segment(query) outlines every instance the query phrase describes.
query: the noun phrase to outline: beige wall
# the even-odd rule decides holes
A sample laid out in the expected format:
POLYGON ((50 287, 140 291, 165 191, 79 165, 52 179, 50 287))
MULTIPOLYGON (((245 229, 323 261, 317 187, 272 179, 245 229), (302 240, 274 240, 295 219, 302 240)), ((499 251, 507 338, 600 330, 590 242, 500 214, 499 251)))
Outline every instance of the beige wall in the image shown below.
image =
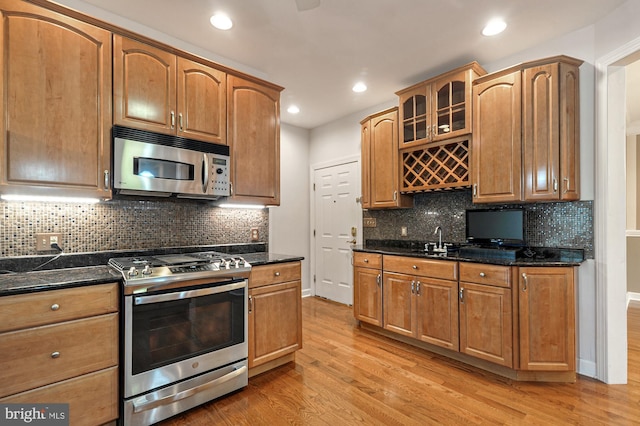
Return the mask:
POLYGON ((640 293, 640 237, 627 237, 627 292, 640 293))

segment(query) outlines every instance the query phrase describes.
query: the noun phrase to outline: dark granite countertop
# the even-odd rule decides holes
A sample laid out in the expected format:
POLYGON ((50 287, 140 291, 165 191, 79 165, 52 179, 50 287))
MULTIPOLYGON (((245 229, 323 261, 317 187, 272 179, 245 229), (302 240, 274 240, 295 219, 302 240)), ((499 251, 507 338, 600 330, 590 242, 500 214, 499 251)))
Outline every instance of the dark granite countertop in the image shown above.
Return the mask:
POLYGON ((129 256, 145 254, 154 254, 181 253, 214 250, 242 256, 253 266, 303 260, 303 257, 290 255, 272 253, 264 250, 266 245, 252 245, 172 248, 149 251, 142 250, 134 251, 103 252, 74 254, 68 254, 55 259, 55 256, 41 256, 6 258, 0 258, 0 296, 3 296, 72 287, 101 284, 120 281, 122 276, 107 266, 108 259, 114 257, 129 256), (32 270, 47 261, 52 261, 45 266, 52 269, 32 270))
POLYGON ((241 256, 253 266, 256 266, 268 264, 290 262, 296 261, 300 261, 304 259, 304 257, 283 254, 279 254, 270 252, 258 252, 254 253, 241 254, 241 256))
POLYGON ((354 246, 353 251, 377 253, 391 255, 398 255, 422 258, 448 260, 453 261, 472 262, 511 266, 576 266, 584 261, 583 251, 574 249, 546 248, 532 248, 528 250, 519 250, 514 259, 508 258, 499 258, 503 255, 506 255, 508 250, 497 250, 487 253, 461 254, 458 246, 454 251, 444 254, 430 254, 424 251, 424 245, 416 244, 399 244, 369 243, 364 245, 354 246))

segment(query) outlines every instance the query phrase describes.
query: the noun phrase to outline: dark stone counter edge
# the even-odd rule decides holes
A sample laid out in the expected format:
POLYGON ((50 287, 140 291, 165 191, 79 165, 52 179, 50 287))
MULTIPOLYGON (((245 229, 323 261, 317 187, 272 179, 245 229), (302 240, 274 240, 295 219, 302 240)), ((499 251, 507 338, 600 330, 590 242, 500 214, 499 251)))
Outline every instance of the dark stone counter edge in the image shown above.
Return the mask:
POLYGON ((508 266, 546 266, 550 267, 573 266, 579 266, 585 259, 568 257, 564 259, 561 255, 559 258, 535 258, 529 259, 525 258, 509 259, 504 259, 477 257, 467 257, 461 256, 456 252, 445 255, 431 254, 412 249, 393 247, 360 247, 356 246, 351 249, 355 252, 360 252, 375 253, 389 255, 397 255, 407 257, 411 257, 452 261, 470 262, 508 266))
MULTIPOLYGON (((121 282, 121 275, 106 265, 100 265, 46 270, 30 272, 21 272, 0 274, 0 297, 35 292, 109 283, 121 282)), ((254 252, 245 254, 237 253, 246 259, 253 266, 300 261, 305 257, 265 252, 254 252)))

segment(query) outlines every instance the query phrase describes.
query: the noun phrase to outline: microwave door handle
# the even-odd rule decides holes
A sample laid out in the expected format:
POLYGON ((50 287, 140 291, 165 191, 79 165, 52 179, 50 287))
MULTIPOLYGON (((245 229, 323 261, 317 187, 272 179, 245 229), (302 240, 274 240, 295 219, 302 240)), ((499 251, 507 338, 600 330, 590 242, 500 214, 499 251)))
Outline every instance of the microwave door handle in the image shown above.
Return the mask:
POLYGON ((202 168, 203 166, 202 175, 202 189, 204 194, 208 194, 209 178, 210 167, 209 164, 209 158, 208 154, 204 153, 203 152, 203 157, 202 168))

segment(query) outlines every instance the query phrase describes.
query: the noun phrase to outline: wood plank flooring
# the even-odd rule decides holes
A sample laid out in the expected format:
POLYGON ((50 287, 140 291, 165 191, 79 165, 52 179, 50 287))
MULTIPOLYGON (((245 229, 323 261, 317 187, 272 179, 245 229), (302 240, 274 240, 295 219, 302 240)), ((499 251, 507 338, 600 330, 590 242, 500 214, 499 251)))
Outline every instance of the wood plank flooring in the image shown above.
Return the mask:
POLYGON ((433 425, 486 424, 529 425, 570 424, 575 425, 640 425, 640 303, 632 303, 628 311, 629 339, 629 376, 627 385, 607 385, 581 375, 574 384, 549 384, 514 382, 419 349, 359 329, 349 307, 317 298, 304 298, 303 303, 303 349, 296 354, 296 361, 251 379, 247 388, 161 422, 161 426, 238 425, 433 425))

